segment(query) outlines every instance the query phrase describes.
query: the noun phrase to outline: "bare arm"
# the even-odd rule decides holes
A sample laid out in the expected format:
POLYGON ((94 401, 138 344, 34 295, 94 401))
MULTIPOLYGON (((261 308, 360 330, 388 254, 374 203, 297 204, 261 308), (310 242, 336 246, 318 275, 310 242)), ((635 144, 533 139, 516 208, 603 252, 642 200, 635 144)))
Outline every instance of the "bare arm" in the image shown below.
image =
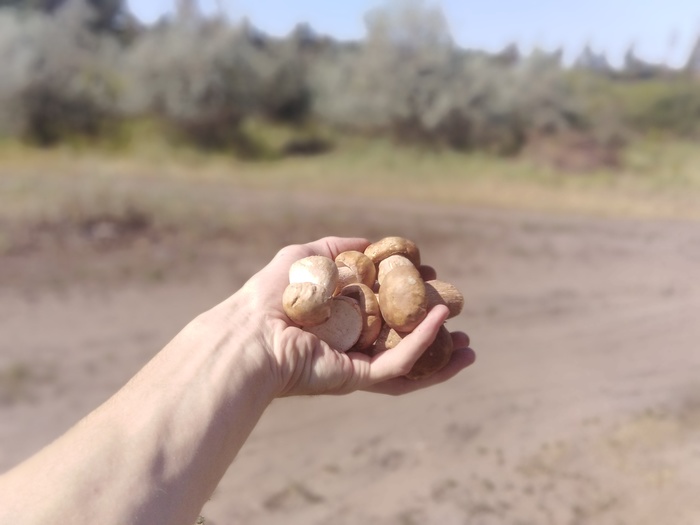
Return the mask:
POLYGON ((281 309, 280 298, 290 263, 299 258, 315 253, 331 256, 345 250, 363 248, 366 240, 324 239, 313 244, 284 248, 271 263, 229 299, 195 319, 118 393, 47 448, 0 478, 0 523, 39 525, 54 523, 146 524, 193 525, 199 513, 263 413, 275 397, 323 393, 342 394, 361 389, 391 394, 405 393, 446 380, 474 361, 465 333, 452 334, 458 349, 449 367, 429 380, 414 383, 402 377, 434 338, 448 311, 437 306, 419 328, 393 351, 371 358, 361 354, 339 354, 311 335, 289 325, 281 309))

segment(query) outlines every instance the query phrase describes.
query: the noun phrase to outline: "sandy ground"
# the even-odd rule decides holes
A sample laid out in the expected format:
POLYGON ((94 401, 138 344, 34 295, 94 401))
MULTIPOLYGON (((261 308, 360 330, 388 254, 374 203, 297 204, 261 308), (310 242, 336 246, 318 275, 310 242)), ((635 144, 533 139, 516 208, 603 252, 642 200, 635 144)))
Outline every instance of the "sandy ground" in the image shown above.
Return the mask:
POLYGON ((260 228, 244 228, 236 238, 212 240, 185 251, 176 241, 139 239, 98 247, 85 243, 39 245, 0 257, 0 472, 47 444, 116 390, 193 316, 223 298, 284 244, 333 232, 378 237, 394 233, 411 236, 422 245, 425 260, 466 293, 467 310, 449 326, 468 331, 479 357, 475 366, 445 385, 398 399, 360 394, 339 398, 304 398, 275 401, 202 513, 212 524, 370 524, 643 525, 700 524, 700 225, 687 223, 616 221, 424 206, 408 211, 398 203, 378 209, 361 202, 335 203, 336 220, 327 222, 327 211, 291 197, 256 195, 237 204, 261 215, 260 228))

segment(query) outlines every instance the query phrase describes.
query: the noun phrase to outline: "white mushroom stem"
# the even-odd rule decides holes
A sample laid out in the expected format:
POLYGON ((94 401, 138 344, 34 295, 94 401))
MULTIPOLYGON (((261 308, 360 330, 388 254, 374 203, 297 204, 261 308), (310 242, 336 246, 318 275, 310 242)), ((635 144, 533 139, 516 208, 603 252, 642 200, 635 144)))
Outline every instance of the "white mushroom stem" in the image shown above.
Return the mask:
POLYGON ((357 283, 346 287, 342 290, 342 295, 350 298, 357 302, 362 313, 363 319, 363 326, 361 336, 351 350, 355 351, 365 351, 373 345, 378 336, 383 324, 378 299, 372 290, 364 284, 357 283))

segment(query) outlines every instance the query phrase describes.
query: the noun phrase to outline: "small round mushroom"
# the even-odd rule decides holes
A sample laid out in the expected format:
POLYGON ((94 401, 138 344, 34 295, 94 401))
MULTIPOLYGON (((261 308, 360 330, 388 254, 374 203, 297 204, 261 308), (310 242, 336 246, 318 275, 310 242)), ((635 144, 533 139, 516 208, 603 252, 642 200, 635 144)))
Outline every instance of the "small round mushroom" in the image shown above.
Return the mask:
POLYGON ((283 296, 283 307, 286 314, 293 322, 303 327, 311 327, 319 325, 325 322, 330 318, 331 312, 331 307, 324 288, 316 284, 308 282, 292 283, 285 290, 283 296))
POLYGON ((464 305, 464 296, 454 285, 440 280, 433 280, 425 282, 428 305, 428 311, 434 307, 441 304, 447 306, 450 311, 449 318, 457 317, 462 312, 464 305))
POLYGON ((346 352, 352 348, 357 342, 362 334, 363 324, 363 317, 359 304, 349 297, 340 296, 330 299, 330 306, 331 311, 329 319, 324 323, 314 327, 306 328, 306 331, 315 335, 320 339, 325 342, 333 349, 342 352, 346 352))
POLYGON ((364 253, 377 265, 383 260, 393 255, 402 255, 411 261, 416 267, 420 266, 420 252, 416 244, 412 241, 402 237, 387 237, 377 242, 372 244, 366 248, 364 253))
POLYGON ((427 298, 425 284, 416 268, 412 266, 400 266, 395 268, 385 276, 380 291, 379 298, 381 313, 387 324, 399 332, 411 332, 427 317, 427 298))
POLYGON ((344 266, 349 268, 355 273, 356 279, 354 282, 361 283, 371 288, 374 286, 377 276, 377 271, 375 265, 371 259, 361 252, 357 251, 347 251, 339 254, 335 260, 336 264, 340 267, 344 266))
POLYGON ((401 334, 389 326, 385 324, 382 328, 376 340, 374 345, 371 349, 370 356, 374 356, 384 351, 390 350, 396 347, 407 334, 401 334))
POLYGON ((347 286, 343 289, 342 296, 351 298, 357 302, 362 313, 363 319, 363 323, 362 332, 357 342, 352 349, 354 351, 364 352, 374 344, 383 326, 383 321, 378 300, 372 289, 362 283, 358 283, 347 286))
POLYGON ((400 266, 406 266, 415 267, 415 265, 407 258, 401 255, 393 255, 381 261, 378 266, 377 279, 380 286, 381 286, 387 273, 400 266))
POLYGON ((334 261, 329 258, 321 256, 310 256, 299 260, 292 264, 289 271, 289 284, 302 283, 306 282, 315 284, 321 287, 328 299, 332 296, 336 288, 338 280, 338 269, 334 261))

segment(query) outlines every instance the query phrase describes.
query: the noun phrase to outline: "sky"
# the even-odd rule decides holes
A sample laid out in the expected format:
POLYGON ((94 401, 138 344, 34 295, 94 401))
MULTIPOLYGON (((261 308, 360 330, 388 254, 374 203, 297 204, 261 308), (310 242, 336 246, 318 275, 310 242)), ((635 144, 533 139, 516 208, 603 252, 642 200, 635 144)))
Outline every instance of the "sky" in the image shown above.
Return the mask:
MULTIPOLYGON (((564 48, 566 60, 572 60, 588 42, 597 51, 605 51, 613 64, 620 64, 627 49, 634 43, 638 56, 650 61, 663 61, 676 65, 683 64, 700 31, 700 0, 436 0, 428 3, 441 6, 449 22, 453 37, 460 46, 495 51, 501 49, 511 42, 517 42, 525 52, 537 46, 544 49, 564 48)), ((222 8, 233 20, 246 15, 256 27, 272 35, 287 35, 298 22, 308 22, 317 32, 343 39, 361 38, 364 34, 363 16, 367 11, 384 3, 380 0, 200 0, 199 4, 204 11, 212 13, 222 8)), ((145 22, 152 22, 172 10, 174 0, 129 0, 131 11, 145 22)))

